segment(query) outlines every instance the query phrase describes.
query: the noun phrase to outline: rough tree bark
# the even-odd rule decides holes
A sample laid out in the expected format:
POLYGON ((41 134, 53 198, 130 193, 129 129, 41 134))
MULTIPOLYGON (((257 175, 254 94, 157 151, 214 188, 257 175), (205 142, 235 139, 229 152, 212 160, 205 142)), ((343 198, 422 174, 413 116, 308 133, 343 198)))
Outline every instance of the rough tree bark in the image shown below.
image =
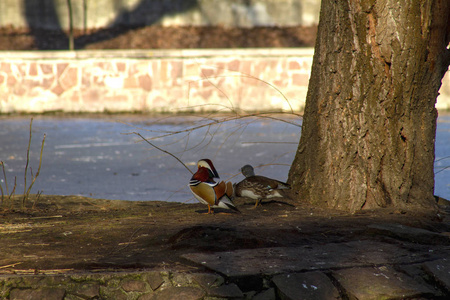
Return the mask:
POLYGON ((411 208, 434 208, 434 146, 437 114, 435 104, 442 78, 449 67, 450 55, 448 48, 450 36, 450 0, 322 0, 320 20, 300 142, 288 179, 302 201, 308 201, 315 205, 352 211, 384 207, 411 208))

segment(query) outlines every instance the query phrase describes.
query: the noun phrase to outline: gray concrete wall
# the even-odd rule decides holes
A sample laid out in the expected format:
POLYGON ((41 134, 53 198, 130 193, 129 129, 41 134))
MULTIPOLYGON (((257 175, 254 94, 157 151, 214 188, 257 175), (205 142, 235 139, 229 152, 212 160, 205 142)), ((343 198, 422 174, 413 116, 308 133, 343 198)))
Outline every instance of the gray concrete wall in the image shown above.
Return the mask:
MULTIPOLYGON (((165 26, 180 25, 195 25, 199 26, 216 25, 244 27, 259 26, 279 26, 312 25, 318 23, 320 7, 320 0, 184 0, 72 0, 74 23, 74 28, 98 28, 114 25, 143 26, 141 25, 160 24, 165 26)), ((67 0, 0 0, 0 26, 27 27, 53 29, 68 29, 68 13, 67 0)))

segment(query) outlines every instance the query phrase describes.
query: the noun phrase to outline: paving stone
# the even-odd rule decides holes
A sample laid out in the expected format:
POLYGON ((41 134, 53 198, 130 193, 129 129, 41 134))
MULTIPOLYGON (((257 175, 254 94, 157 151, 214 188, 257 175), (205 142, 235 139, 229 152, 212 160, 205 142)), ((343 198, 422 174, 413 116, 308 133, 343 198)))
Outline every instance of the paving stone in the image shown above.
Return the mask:
POLYGON ((381 265, 390 263, 394 261, 399 264, 414 263, 432 259, 434 253, 416 251, 413 244, 407 249, 396 245, 373 241, 355 241, 346 243, 333 243, 284 248, 280 247, 268 248, 250 249, 212 253, 193 253, 181 255, 185 258, 221 274, 231 277, 240 277, 252 275, 273 275, 283 273, 293 273, 303 271, 323 270, 324 269, 358 267, 370 265, 381 265))
POLYGON ((214 287, 208 290, 207 291, 208 295, 210 296, 222 298, 242 298, 245 296, 236 284, 232 283, 227 285, 222 285, 218 287, 214 287))
POLYGON ((44 299, 49 300, 62 300, 65 294, 65 290, 58 288, 40 288, 38 289, 15 289, 11 290, 9 300, 23 300, 25 299, 30 300, 40 300, 44 299))
POLYGON ((372 224, 367 227, 375 232, 397 238, 403 240, 405 240, 417 243, 429 244, 433 245, 437 244, 442 245, 450 245, 450 237, 446 236, 446 235, 430 231, 425 229, 419 228, 410 227, 405 225, 397 224, 372 224))
POLYGON ((421 284, 422 285, 426 286, 432 290, 434 290, 436 295, 441 298, 445 296, 445 292, 442 291, 434 285, 428 280, 430 276, 427 272, 424 271, 424 267, 422 263, 418 264, 408 265, 397 266, 396 268, 410 277, 421 284))
POLYGON ((396 299, 428 297, 436 296, 434 292, 427 287, 414 280, 405 274, 395 271, 392 267, 381 267, 355 268, 340 270, 332 272, 333 277, 336 279, 346 292, 350 299, 396 299))
POLYGON ((154 294, 152 291, 151 293, 147 293, 143 294, 138 297, 138 300, 152 300, 154 295, 154 294))
POLYGON ((221 286, 224 282, 224 278, 216 274, 202 273, 198 273, 200 274, 193 274, 193 278, 202 288, 207 289, 214 287, 221 286))
POLYGON ((201 299, 205 296, 205 292, 199 288, 193 287, 170 287, 159 291, 153 294, 151 298, 147 299, 158 300, 172 300, 176 299, 191 300, 196 300, 201 299))
POLYGON ((123 290, 116 288, 107 287, 101 286, 100 289, 100 293, 102 297, 102 299, 107 299, 122 300, 126 300, 128 299, 127 295, 123 290))
POLYGON ((193 274, 179 273, 173 273, 171 277, 171 281, 173 286, 189 286, 193 285, 195 281, 192 275, 193 274))
POLYGON ((153 291, 157 290, 164 282, 164 280, 160 274, 158 273, 160 272, 149 272, 147 275, 147 281, 153 291))
POLYGON ((83 297, 93 298, 97 296, 99 296, 99 284, 97 283, 84 283, 76 286, 75 290, 72 292, 75 294, 85 296, 83 297))
POLYGON ((275 276, 272 280, 277 289, 279 297, 283 300, 308 299, 340 299, 339 292, 328 277, 324 273, 316 271, 316 272, 299 273, 291 274, 284 274, 275 276))
MULTIPOLYGON (((66 294, 66 297, 65 295, 64 300, 85 300, 86 298, 87 297, 80 297, 76 295, 70 294, 66 294)), ((87 298, 89 299, 96 299, 94 298, 87 298)))
POLYGON ((450 292, 450 260, 448 259, 443 259, 439 260, 427 262, 423 264, 424 268, 425 271, 433 277, 435 281, 449 292, 450 292))
POLYGON ((136 280, 131 280, 127 279, 129 280, 125 280, 121 283, 121 287, 122 287, 124 291, 129 292, 145 292, 147 289, 146 283, 142 281, 136 280))
POLYGON ((271 288, 255 295, 252 299, 253 300, 276 300, 275 288, 271 288))

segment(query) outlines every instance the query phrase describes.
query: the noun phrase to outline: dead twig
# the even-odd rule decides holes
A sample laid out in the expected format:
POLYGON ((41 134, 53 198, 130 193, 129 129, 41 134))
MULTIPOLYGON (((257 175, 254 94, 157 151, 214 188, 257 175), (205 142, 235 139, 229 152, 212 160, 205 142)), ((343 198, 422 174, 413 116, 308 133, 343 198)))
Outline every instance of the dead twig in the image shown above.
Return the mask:
MULTIPOLYGON (((29 161, 29 154, 31 145, 32 133, 32 127, 33 117, 32 119, 31 117, 29 133, 30 132, 29 136, 29 140, 27 150, 27 156, 25 169, 24 180, 24 195, 22 201, 22 208, 26 207, 25 206, 25 201, 29 199, 29 195, 31 191, 31 189, 40 173, 41 166, 42 162, 43 151, 46 137, 45 133, 42 141, 40 155, 38 169, 36 173, 37 174, 33 174, 32 169, 30 169, 32 180, 31 184, 30 184, 27 189, 27 177, 29 161)), ((36 202, 38 198, 39 199, 40 194, 39 193, 36 202)), ((35 204, 34 202, 33 207, 35 204)))
POLYGON ((27 186, 27 177, 29 161, 29 154, 31 145, 32 133, 32 127, 33 119, 32 117, 30 121, 29 138, 27 150, 27 153, 25 169, 24 176, 24 196, 22 205, 24 206, 26 192, 27 186))
MULTIPOLYGON (((0 163, 2 166, 4 178, 5 181, 6 193, 9 194, 8 187, 7 178, 5 170, 4 162, 2 160, 0 163)), ((3 200, 3 189, 1 189, 2 192, 2 202, 3 200)), ((1 188, 1 184, 0 187, 1 188)))
POLYGON ((22 262, 18 262, 16 263, 10 264, 8 265, 0 266, 0 269, 10 268, 11 267, 15 267, 17 265, 22 264, 22 262))

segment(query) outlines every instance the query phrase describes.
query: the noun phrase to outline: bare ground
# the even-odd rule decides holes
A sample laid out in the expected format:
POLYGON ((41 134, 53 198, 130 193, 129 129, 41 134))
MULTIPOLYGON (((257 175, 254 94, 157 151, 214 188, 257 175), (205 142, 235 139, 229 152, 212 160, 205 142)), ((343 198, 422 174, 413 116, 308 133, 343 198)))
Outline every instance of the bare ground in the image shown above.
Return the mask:
MULTIPOLYGON (((374 233, 367 224, 401 224, 450 235, 450 217, 444 206, 439 214, 423 214, 416 212, 381 210, 364 212, 352 215, 337 211, 319 209, 297 203, 281 202, 270 202, 252 210, 253 203, 249 200, 241 198, 235 200, 242 214, 204 214, 207 210, 205 205, 162 202, 138 202, 94 199, 75 196, 41 196, 34 208, 22 209, 12 209, 10 200, 4 200, 0 216, 0 232, 1 242, 0 274, 47 274, 71 272, 168 267, 173 270, 188 271, 199 267, 183 259, 180 255, 196 252, 204 253, 268 247, 293 247, 314 244, 367 240, 382 241, 398 245, 404 243, 408 238, 391 237, 374 233)), ((414 240, 414 244, 431 244, 448 248, 448 239, 442 240, 414 240)), ((17 199, 15 203, 19 205, 21 201, 17 199)))
MULTIPOLYGON (((121 27, 97 29, 88 31, 78 30, 74 31, 75 49, 169 49, 192 48, 250 48, 269 47, 310 47, 314 46, 318 26, 270 27, 240 28, 227 28, 219 26, 201 27, 190 26, 178 27, 147 26, 138 28, 129 28, 121 27)), ((57 50, 68 49, 68 32, 44 30, 32 30, 24 28, 2 27, 0 31, 0 50, 57 50)))

